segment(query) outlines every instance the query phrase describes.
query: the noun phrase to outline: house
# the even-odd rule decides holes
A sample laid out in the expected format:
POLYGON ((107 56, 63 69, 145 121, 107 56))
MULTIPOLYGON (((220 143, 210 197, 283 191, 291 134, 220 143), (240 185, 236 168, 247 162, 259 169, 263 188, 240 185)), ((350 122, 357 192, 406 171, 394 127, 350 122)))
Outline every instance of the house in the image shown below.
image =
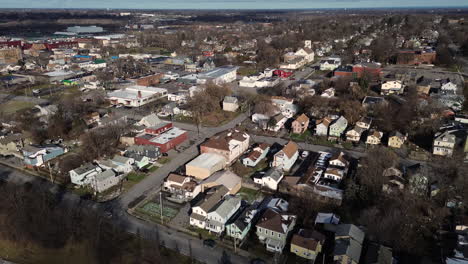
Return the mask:
POLYGON ((329 165, 333 167, 341 169, 345 169, 349 167, 350 163, 350 159, 344 152, 340 152, 331 156, 329 160, 329 165))
POLYGON ((190 225, 203 229, 205 229, 206 225, 206 218, 208 214, 224 196, 228 194, 229 190, 223 186, 218 186, 208 190, 205 196, 194 204, 191 209, 190 220, 189 219, 190 225))
POLYGON ((240 189, 242 184, 242 178, 237 175, 231 171, 220 171, 215 173, 211 176, 206 179, 205 179, 199 183, 202 189, 202 192, 210 188, 212 188, 216 186, 224 186, 229 192, 229 194, 233 195, 237 193, 240 189))
POLYGON ((362 117, 356 124, 356 126, 363 128, 367 130, 368 128, 369 130, 372 123, 372 118, 368 117, 362 117))
POLYGON ((228 96, 226 96, 223 101, 223 110, 226 111, 232 112, 236 112, 239 107, 238 100, 236 97, 228 96))
POLYGON ((136 155, 148 157, 149 161, 156 161, 161 155, 160 148, 152 145, 132 145, 127 148, 125 152, 125 156, 130 157, 134 155, 136 155))
POLYGON ((97 161, 98 165, 103 169, 106 170, 115 170, 115 172, 120 173, 128 173, 132 171, 133 169, 134 159, 132 158, 125 157, 118 155, 116 155, 111 159, 97 161))
POLYGON ((335 88, 331 87, 327 89, 322 92, 321 97, 330 98, 334 97, 335 95, 335 90, 336 92, 335 88))
POLYGON ((303 57, 306 62, 309 63, 313 61, 314 60, 314 56, 315 54, 313 50, 307 47, 303 48, 301 48, 295 52, 295 56, 302 57, 303 57))
POLYGON ((179 175, 174 173, 170 173, 166 178, 163 184, 163 190, 171 193, 173 197, 182 200, 189 201, 196 197, 201 191, 201 186, 190 177, 186 176, 179 175))
POLYGON ((322 119, 316 121, 316 127, 315 132, 316 130, 316 135, 321 136, 328 136, 328 130, 330 125, 332 121, 332 119, 328 117, 326 117, 322 119))
POLYGON ((246 166, 250 167, 254 167, 258 165, 260 161, 264 159, 268 153, 270 149, 269 145, 265 143, 262 143, 257 146, 243 159, 242 160, 243 165, 246 166))
POLYGON ((456 137, 455 135, 450 133, 450 131, 446 131, 444 132, 440 132, 435 135, 435 137, 433 145, 433 153, 434 155, 445 156, 451 157, 453 153, 455 147, 456 141, 456 137))
POLYGON ((379 131, 373 129, 372 131, 371 129, 368 135, 366 140, 366 144, 373 145, 379 145, 383 136, 383 132, 379 131))
POLYGON ((277 167, 282 169, 285 171, 289 171, 292 167, 296 161, 299 155, 298 146, 295 142, 291 141, 289 141, 283 148, 283 149, 276 153, 274 156, 272 164, 273 167, 277 167))
POLYGON ((246 206, 242 209, 226 223, 226 234, 230 237, 234 238, 235 242, 241 243, 245 239, 253 224, 259 214, 259 203, 255 203, 250 206, 246 206))
POLYGON ((308 259, 314 262, 317 256, 322 250, 322 248, 325 242, 326 236, 315 230, 301 229, 297 233, 292 236, 291 243, 290 252, 295 254, 303 258, 308 259))
POLYGON ((57 157, 65 153, 66 153, 66 149, 62 148, 61 146, 55 145, 28 145, 23 148, 22 151, 24 162, 28 167, 37 167, 44 166, 44 164, 57 157))
POLYGON ((226 196, 224 200, 220 201, 217 205, 208 212, 206 219, 206 229, 210 231, 215 233, 220 234, 225 231, 225 226, 227 222, 237 211, 241 206, 242 199, 238 197, 232 196, 226 196))
POLYGON ((280 183, 284 176, 284 174, 280 169, 273 167, 264 172, 260 172, 254 175, 253 179, 255 183, 261 186, 261 187, 265 187, 276 191, 278 188, 279 183, 280 183))
POLYGON ((91 163, 87 163, 75 169, 69 171, 69 175, 72 183, 76 185, 81 186, 90 185, 92 181, 94 181, 95 176, 103 171, 100 167, 91 163))
POLYGON ((277 132, 282 129, 288 120, 290 118, 288 118, 281 114, 277 114, 269 119, 267 123, 267 127, 269 131, 272 131, 277 132))
POLYGON ((344 116, 341 116, 331 124, 329 128, 329 140, 334 139, 338 140, 346 129, 348 124, 348 122, 344 116))
POLYGON ((152 113, 148 115, 143 117, 138 123, 138 125, 144 126, 149 128, 150 127, 154 127, 158 126, 162 123, 163 123, 155 113, 152 113))
POLYGON ((382 175, 385 179, 387 181, 383 184, 382 189, 384 192, 389 193, 393 192, 395 190, 403 190, 405 186, 406 182, 406 180, 403 176, 403 171, 393 166, 388 168, 383 171, 382 175))
POLYGON ((335 57, 330 57, 320 61, 320 70, 323 71, 332 71, 339 67, 341 64, 341 58, 335 57))
POLYGON ((292 132, 296 134, 303 134, 308 128, 309 123, 309 119, 305 114, 301 114, 296 120, 292 122, 292 132))
POLYGON ((320 224, 331 224, 335 225, 339 224, 340 218, 340 217, 332 213, 324 213, 318 212, 315 221, 315 225, 320 224))
POLYGON ((455 84, 450 81, 449 81, 445 83, 441 86, 441 90, 444 91, 449 91, 453 93, 457 93, 456 92, 458 89, 457 85, 455 84))
POLYGON ((374 242, 370 242, 367 247, 366 253, 364 255, 362 264, 393 264, 394 262, 392 249, 390 248, 374 242))
POLYGON ((356 226, 351 224, 340 224, 336 226, 335 237, 335 246, 333 254, 334 256, 334 263, 349 264, 358 264, 361 256, 363 241, 364 241, 365 233, 360 229, 356 226))
POLYGON ((297 112, 298 110, 298 106, 294 104, 294 100, 289 98, 287 98, 280 96, 272 96, 271 99, 272 105, 278 108, 282 115, 288 118, 292 118, 297 112))
POLYGON ((222 132, 212 137, 206 142, 202 143, 200 147, 201 153, 213 153, 218 154, 222 156, 226 159, 226 164, 231 164, 238 158, 248 149, 249 145, 250 136, 246 133, 235 129, 230 129, 230 130, 222 132))
POLYGON ((328 167, 323 174, 323 178, 332 180, 339 183, 340 182, 341 182, 345 175, 345 171, 341 169, 328 167))
POLYGON ((238 67, 234 66, 222 66, 206 72, 200 73, 198 76, 197 83, 200 84, 204 84, 210 81, 218 85, 235 81, 237 76, 237 71, 238 67))
POLYGON ((141 86, 136 85, 127 88, 110 92, 106 95, 108 99, 112 105, 122 105, 128 107, 139 107, 146 104, 167 96, 167 89, 161 88, 141 86))
POLYGON ((222 156, 218 154, 214 153, 203 153, 185 165, 186 171, 186 175, 195 177, 197 179, 202 180, 207 178, 216 172, 225 168, 226 164, 226 159, 222 156))
POLYGON ((346 140, 350 142, 359 142, 364 131, 365 133, 366 129, 356 125, 351 129, 346 132, 346 140))
POLYGON ((395 94, 400 95, 398 94, 403 94, 405 86, 404 85, 402 81, 398 80, 393 80, 395 81, 388 81, 384 82, 381 86, 381 94, 384 95, 388 95, 395 94))
POLYGON ((281 253, 286 245, 286 242, 290 234, 296 223, 297 216, 293 215, 287 213, 274 208, 267 208, 260 217, 258 222, 256 226, 256 234, 261 243, 265 244, 267 251, 281 253))
POLYGON ((406 136, 397 131, 395 132, 391 132, 389 136, 388 142, 388 146, 394 148, 401 148, 401 147, 405 142, 407 138, 406 136))
POLYGON ((149 165, 150 165, 150 158, 146 156, 134 153, 125 153, 124 157, 130 158, 134 160, 134 165, 139 169, 141 169, 149 165))
POLYGON ((121 179, 115 171, 111 169, 109 169, 95 175, 93 180, 91 181, 91 185, 90 185, 93 190, 98 193, 105 191, 119 183, 121 179))

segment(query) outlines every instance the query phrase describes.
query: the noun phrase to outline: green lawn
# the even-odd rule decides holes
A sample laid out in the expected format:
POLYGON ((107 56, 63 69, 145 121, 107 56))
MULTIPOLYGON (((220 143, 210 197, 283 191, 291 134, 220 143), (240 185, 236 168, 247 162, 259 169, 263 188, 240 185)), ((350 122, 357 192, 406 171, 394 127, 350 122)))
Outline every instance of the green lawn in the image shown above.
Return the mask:
POLYGON ((130 172, 132 173, 127 174, 127 177, 128 181, 133 182, 138 182, 142 180, 146 177, 146 174, 144 173, 130 172))
POLYGON ((260 190, 256 190, 244 187, 242 187, 239 191, 238 193, 242 198, 243 199, 248 201, 251 202, 255 201, 256 199, 262 196, 262 194, 260 190))
POLYGON ((149 172, 154 172, 158 169, 160 168, 157 166, 153 166, 149 168, 149 172))
POLYGON ((296 134, 292 133, 290 134, 290 138, 295 141, 299 141, 301 142, 305 141, 311 137, 311 132, 308 130, 302 134, 296 134))
POLYGON ((21 101, 11 100, 6 103, 2 103, 0 106, 0 112, 2 112, 6 114, 11 114, 25 109, 32 108, 35 104, 31 102, 21 101))

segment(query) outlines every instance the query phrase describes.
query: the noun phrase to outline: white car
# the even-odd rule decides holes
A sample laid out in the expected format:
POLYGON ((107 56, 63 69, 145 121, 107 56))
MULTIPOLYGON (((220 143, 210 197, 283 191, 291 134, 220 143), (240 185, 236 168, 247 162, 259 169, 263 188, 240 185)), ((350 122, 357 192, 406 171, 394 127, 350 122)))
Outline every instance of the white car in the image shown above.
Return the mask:
POLYGON ((304 151, 301 153, 301 157, 304 158, 308 157, 309 153, 308 151, 304 151))

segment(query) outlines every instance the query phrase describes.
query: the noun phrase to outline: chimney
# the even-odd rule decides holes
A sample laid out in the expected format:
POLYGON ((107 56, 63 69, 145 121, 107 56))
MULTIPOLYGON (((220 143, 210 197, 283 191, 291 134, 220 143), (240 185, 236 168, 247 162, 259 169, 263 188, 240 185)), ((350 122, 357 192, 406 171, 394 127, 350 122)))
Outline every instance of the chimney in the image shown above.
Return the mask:
POLYGON ((138 98, 142 98, 142 96, 141 91, 138 91, 138 98))

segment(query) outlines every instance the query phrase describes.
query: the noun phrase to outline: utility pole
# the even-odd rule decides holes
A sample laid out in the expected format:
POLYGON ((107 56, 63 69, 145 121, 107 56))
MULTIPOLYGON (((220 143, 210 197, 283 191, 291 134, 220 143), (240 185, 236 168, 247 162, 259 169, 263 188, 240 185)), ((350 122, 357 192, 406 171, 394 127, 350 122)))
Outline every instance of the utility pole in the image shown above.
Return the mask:
POLYGON ((234 235, 234 252, 236 253, 237 252, 236 243, 236 238, 234 235))
POLYGON ((160 208, 161 220, 162 225, 163 223, 163 209, 162 198, 162 194, 160 190, 160 208))
POLYGON ((50 162, 46 164, 48 164, 49 172, 50 179, 53 184, 54 182, 52 175, 52 172, 50 163, 50 162))

